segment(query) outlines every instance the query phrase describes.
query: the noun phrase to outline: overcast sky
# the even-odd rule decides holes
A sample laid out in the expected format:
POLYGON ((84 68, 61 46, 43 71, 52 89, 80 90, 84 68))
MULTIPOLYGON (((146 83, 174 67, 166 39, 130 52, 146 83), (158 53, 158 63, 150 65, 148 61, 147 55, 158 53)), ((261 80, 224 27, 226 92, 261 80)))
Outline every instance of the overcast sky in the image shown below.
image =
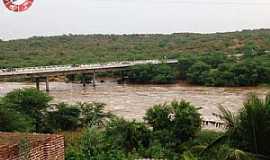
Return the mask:
POLYGON ((95 34, 99 33, 106 34, 121 34, 144 33, 164 33, 187 32, 194 32, 207 33, 231 31, 247 29, 270 28, 270 0, 35 0, 33 6, 25 12, 21 13, 15 13, 8 11, 0 0, 0 39, 10 39, 25 38, 33 36, 43 36, 69 34, 69 33, 78 34, 95 34))

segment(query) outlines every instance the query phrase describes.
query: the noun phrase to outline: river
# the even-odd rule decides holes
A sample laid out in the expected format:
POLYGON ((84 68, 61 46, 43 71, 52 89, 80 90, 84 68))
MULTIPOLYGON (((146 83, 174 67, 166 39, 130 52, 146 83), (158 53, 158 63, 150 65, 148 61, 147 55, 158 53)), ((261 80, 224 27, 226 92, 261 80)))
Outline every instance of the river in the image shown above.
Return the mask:
MULTIPOLYGON (((193 86, 182 83, 167 85, 136 85, 118 84, 111 80, 109 80, 104 83, 98 83, 96 88, 94 88, 90 85, 84 88, 81 84, 58 82, 50 82, 50 88, 51 90, 49 94, 54 97, 53 103, 64 102, 68 103, 85 102, 101 102, 106 104, 106 110, 124 118, 141 120, 144 115, 146 110, 154 105, 172 101, 173 100, 179 100, 183 99, 190 102, 195 106, 201 108, 200 111, 204 119, 208 120, 215 119, 214 113, 218 112, 217 106, 222 105, 235 112, 241 108, 243 102, 250 92, 254 92, 261 96, 265 95, 270 91, 270 87, 213 87, 193 86)), ((1 82, 0 85, 0 95, 2 96, 11 91, 17 88, 34 87, 36 84, 30 83, 1 82)), ((41 89, 43 89, 45 85, 41 83, 41 89)))

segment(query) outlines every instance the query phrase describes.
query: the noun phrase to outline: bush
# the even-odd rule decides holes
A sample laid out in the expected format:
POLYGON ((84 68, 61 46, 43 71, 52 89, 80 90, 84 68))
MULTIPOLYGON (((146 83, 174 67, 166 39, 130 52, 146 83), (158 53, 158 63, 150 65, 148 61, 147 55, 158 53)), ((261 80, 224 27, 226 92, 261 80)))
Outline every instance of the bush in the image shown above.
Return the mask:
POLYGON ((169 104, 159 105, 155 106, 147 111, 144 118, 149 125, 153 127, 154 134, 155 138, 159 139, 160 142, 165 145, 169 145, 173 146, 178 145, 194 137, 200 131, 201 125, 201 119, 197 109, 189 103, 184 101, 179 102, 175 101, 169 104))
POLYGON ((31 118, 16 111, 7 107, 7 106, 0 105, 0 131, 7 132, 13 132, 17 131, 22 132, 29 132, 33 130, 34 128, 33 122, 32 122, 31 118))
POLYGON ((97 126, 104 126, 105 124, 106 119, 110 118, 112 116, 111 113, 105 113, 104 110, 105 104, 101 103, 79 103, 78 106, 80 107, 82 116, 82 125, 85 127, 91 127, 96 125, 97 126))
POLYGON ((50 132, 61 131, 74 130, 78 128, 83 126, 104 125, 105 120, 112 115, 104 112, 104 104, 100 103, 81 103, 77 105, 70 105, 63 103, 61 103, 56 106, 56 110, 49 108, 51 107, 48 103, 53 99, 48 94, 37 90, 33 88, 29 88, 25 89, 21 89, 15 90, 9 93, 1 99, 0 108, 0 131, 22 131, 45 132, 50 132))
POLYGON ((233 74, 233 80, 236 85, 242 86, 255 85, 262 82, 263 78, 263 77, 259 76, 265 71, 262 70, 264 69, 260 67, 260 64, 251 62, 241 62, 243 63, 236 64, 232 66, 231 71, 233 74))
POLYGON ((168 65, 163 64, 159 66, 154 67, 156 68, 155 70, 155 74, 153 78, 152 77, 152 82, 156 84, 168 84, 175 83, 176 79, 176 72, 173 68, 168 65))
POLYGON ((204 84, 208 81, 208 76, 210 68, 211 69, 210 65, 207 64, 203 62, 198 62, 194 64, 188 69, 187 73, 187 77, 188 81, 192 82, 191 83, 203 85, 204 84))
POLYGON ((129 122, 123 119, 115 118, 113 118, 106 127, 106 131, 105 133, 107 137, 115 147, 120 147, 127 152, 130 152, 134 150, 138 150, 140 146, 141 147, 147 148, 149 145, 151 141, 151 133, 149 129, 142 123, 136 122, 135 121, 129 122))
POLYGON ((100 155, 104 152, 105 152, 104 140, 104 136, 103 136, 102 132, 101 132, 94 128, 90 128, 86 130, 82 138, 81 143, 81 147, 84 159, 99 159, 100 155))
POLYGON ((65 160, 85 160, 83 159, 83 155, 79 148, 78 147, 70 146, 69 146, 65 148, 65 160))
POLYGON ((49 106, 48 103, 53 99, 48 94, 38 90, 34 88, 28 88, 24 89, 18 89, 8 93, 4 98, 3 96, 3 103, 7 104, 12 108, 18 111, 26 114, 32 117, 34 117, 43 110, 47 108, 49 106))
POLYGON ((193 56, 190 55, 192 54, 187 54, 189 55, 180 56, 182 57, 178 58, 178 69, 180 72, 180 78, 184 80, 186 80, 187 76, 188 69, 195 63, 196 63, 197 60, 198 62, 197 57, 193 56))
POLYGON ((127 156, 126 155, 121 149, 118 148, 121 146, 115 146, 113 147, 110 142, 106 138, 104 132, 101 131, 96 128, 90 128, 86 130, 81 141, 81 149, 83 156, 84 159, 99 160, 105 160, 110 159, 115 160, 126 159, 127 156))
POLYGON ((159 143, 153 143, 149 148, 145 149, 144 150, 144 157, 150 159, 148 158, 153 159, 177 159, 174 157, 177 157, 177 154, 176 154, 170 150, 166 148, 159 143))
POLYGON ((48 94, 41 91, 39 91, 34 88, 27 88, 25 89, 18 89, 8 93, 4 98, 3 96, 3 105, 6 106, 12 110, 18 112, 23 115, 27 116, 33 122, 34 126, 34 131, 39 132, 43 130, 44 126, 43 117, 44 119, 44 113, 49 105, 48 103, 53 99, 48 94))
POLYGON ((47 121, 49 128, 49 130, 53 131, 57 131, 61 130, 65 131, 70 130, 74 130, 80 126, 80 115, 81 111, 79 107, 78 109, 78 106, 71 106, 64 103, 61 103, 57 105, 57 109, 56 111, 48 112, 47 115, 47 121))
POLYGON ((138 65, 133 67, 132 66, 130 70, 127 74, 130 82, 135 83, 151 83, 160 84, 175 83, 176 79, 176 71, 171 67, 169 65, 163 64, 159 65, 147 64, 145 65, 138 65))

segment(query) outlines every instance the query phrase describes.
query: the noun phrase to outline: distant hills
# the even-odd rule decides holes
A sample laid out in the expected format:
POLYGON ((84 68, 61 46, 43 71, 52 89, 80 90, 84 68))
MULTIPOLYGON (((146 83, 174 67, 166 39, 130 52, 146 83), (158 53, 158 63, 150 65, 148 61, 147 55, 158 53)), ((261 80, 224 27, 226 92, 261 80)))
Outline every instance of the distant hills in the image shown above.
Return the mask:
POLYGON ((65 64, 92 63, 111 61, 163 58, 165 56, 168 58, 175 58, 184 53, 190 53, 194 54, 201 53, 213 52, 229 54, 236 54, 249 52, 270 51, 270 29, 262 29, 260 30, 246 30, 239 32, 235 32, 208 34, 186 33, 177 33, 168 35, 156 34, 128 35, 68 35, 48 37, 33 37, 28 39, 5 41, 0 41, 0 68, 34 66, 44 65, 65 64))

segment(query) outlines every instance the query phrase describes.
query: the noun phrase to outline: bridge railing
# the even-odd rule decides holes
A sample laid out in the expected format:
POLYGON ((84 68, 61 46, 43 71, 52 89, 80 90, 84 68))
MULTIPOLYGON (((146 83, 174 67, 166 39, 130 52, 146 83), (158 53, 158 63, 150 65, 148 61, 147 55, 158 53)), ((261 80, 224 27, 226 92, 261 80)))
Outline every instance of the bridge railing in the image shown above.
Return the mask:
MULTIPOLYGON (((111 62, 107 63, 89 64, 76 64, 60 65, 42 66, 33 67, 17 68, 12 68, 4 69, 0 70, 0 73, 4 73, 8 72, 9 73, 28 72, 32 72, 45 71, 43 72, 50 71, 59 71, 64 70, 62 71, 69 70, 83 69, 100 68, 113 67, 130 66, 134 65, 151 63, 152 64, 158 64, 163 62, 159 60, 139 60, 137 61, 129 61, 111 62)), ((167 63, 175 63, 178 61, 176 60, 168 60, 164 62, 167 63)))

